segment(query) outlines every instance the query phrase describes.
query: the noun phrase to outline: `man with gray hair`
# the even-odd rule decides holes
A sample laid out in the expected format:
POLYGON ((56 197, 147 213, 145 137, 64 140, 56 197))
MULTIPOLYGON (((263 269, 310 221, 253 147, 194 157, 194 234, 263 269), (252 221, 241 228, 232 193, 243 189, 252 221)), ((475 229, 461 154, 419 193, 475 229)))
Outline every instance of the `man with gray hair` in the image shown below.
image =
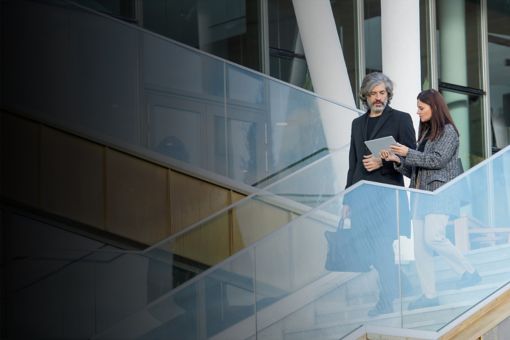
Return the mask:
MULTIPOLYGON (((379 279, 379 294, 377 304, 367 313, 372 317, 381 314, 393 312, 393 301, 399 294, 398 290, 399 282, 398 268, 395 264, 393 248, 393 241, 401 235, 410 236, 410 222, 407 196, 404 191, 400 192, 397 206, 395 191, 385 188, 364 185, 348 192, 344 198, 343 218, 350 218, 352 231, 356 238, 356 242, 362 243, 363 254, 358 256, 366 256, 368 261, 377 270, 379 279)), ((393 95, 393 83, 387 76, 379 72, 367 74, 362 83, 360 91, 360 99, 367 110, 365 114, 353 120, 351 130, 351 139, 349 155, 349 167, 346 188, 362 180, 395 185, 404 186, 403 176, 395 170, 392 163, 382 160, 380 155, 373 155, 365 145, 365 141, 391 135, 399 143, 414 149, 416 148, 416 137, 411 116, 407 113, 393 109, 389 105, 393 95)))

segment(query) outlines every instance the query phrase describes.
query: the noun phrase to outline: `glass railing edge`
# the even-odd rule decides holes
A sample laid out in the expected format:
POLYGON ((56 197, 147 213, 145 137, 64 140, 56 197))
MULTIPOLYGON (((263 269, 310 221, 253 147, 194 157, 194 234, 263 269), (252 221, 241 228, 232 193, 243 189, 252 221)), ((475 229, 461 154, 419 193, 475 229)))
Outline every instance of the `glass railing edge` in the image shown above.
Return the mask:
MULTIPOLYGON (((162 295, 150 303, 149 305, 156 304, 173 295, 178 293, 183 290, 205 278, 210 274, 230 261, 233 261, 243 256, 248 252, 252 251, 262 242, 273 235, 270 234, 263 237, 254 243, 246 247, 235 254, 213 266, 205 270, 186 282, 172 290, 162 295)), ((397 191, 414 192, 426 195, 437 195, 437 192, 432 192, 378 183, 366 181, 361 181, 331 198, 300 216, 286 225, 294 223, 300 219, 308 218, 317 212, 323 210, 322 208, 342 196, 362 186, 368 185, 369 186, 392 189, 397 191)), ((510 147, 501 150, 499 154, 494 156, 483 162, 474 171, 479 168, 486 166, 506 153, 510 151, 510 147)), ((509 287, 510 282, 503 287, 499 288, 480 302, 479 302, 474 305, 478 305, 481 303, 489 303, 483 301, 492 300, 498 296, 499 292, 509 287)), ((464 319, 460 319, 464 314, 468 318, 472 306, 469 309, 454 318, 453 320, 459 319, 459 322, 463 322, 464 319)), ((445 333, 450 323, 446 323, 446 325, 441 328, 445 333)), ((473 171, 468 171, 466 175, 470 175, 473 171)))
POLYGON ((472 173, 477 171, 478 169, 482 168, 488 164, 501 157, 510 150, 510 144, 497 152, 490 157, 485 159, 479 163, 472 167, 468 169, 461 174, 439 188, 433 193, 438 194, 446 190, 450 187, 461 181, 472 173))
POLYGON ((476 304, 472 306, 467 310, 459 315, 449 322, 437 330, 438 336, 443 336, 452 331, 457 327, 464 323, 477 314, 479 310, 493 303, 505 295, 510 289, 510 282, 507 283, 476 304), (473 308, 477 306, 479 308, 473 308))
MULTIPOLYGON (((144 250, 144 252, 148 252, 166 243, 176 239, 205 223, 217 217, 231 209, 235 208, 251 200, 257 195, 261 195, 278 197, 279 196, 269 191, 274 187, 310 169, 319 163, 324 162, 334 157, 335 154, 343 151, 350 146, 346 145, 335 152, 326 155, 321 158, 310 163, 299 169, 291 174, 276 181, 264 188, 259 189, 242 199, 212 214, 201 220, 196 222, 174 234, 160 241, 144 250)), ((297 206, 305 208, 304 210, 308 210, 302 205, 298 204, 298 202, 293 202, 297 206)))
MULTIPOLYGON (((272 77, 268 75, 241 65, 206 52, 161 35, 144 28, 122 20, 104 13, 88 8, 71 0, 61 0, 86 12, 111 20, 134 29, 151 35, 157 38, 164 40, 201 55, 206 56, 226 64, 257 75, 266 79, 266 80, 273 81, 282 85, 287 86, 325 101, 342 107, 361 114, 365 113, 364 111, 346 104, 341 103, 330 98, 324 97, 313 92, 297 86, 272 77)), ((26 0, 30 2, 35 0, 26 0)))

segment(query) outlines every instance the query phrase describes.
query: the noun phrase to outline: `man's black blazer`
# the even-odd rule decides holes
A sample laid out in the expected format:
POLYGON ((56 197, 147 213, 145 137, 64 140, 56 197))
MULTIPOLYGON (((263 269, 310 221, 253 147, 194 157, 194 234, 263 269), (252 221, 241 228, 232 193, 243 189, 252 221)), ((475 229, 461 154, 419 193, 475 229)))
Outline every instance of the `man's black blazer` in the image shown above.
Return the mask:
POLYGON ((346 188, 361 180, 365 180, 383 183, 404 186, 403 176, 394 169, 392 162, 383 161, 383 167, 371 172, 367 171, 362 164, 363 156, 371 154, 370 150, 366 146, 364 142, 369 140, 392 135, 398 143, 405 145, 412 149, 416 149, 416 138, 412 120, 409 114, 387 106, 378 120, 370 136, 367 133, 367 128, 369 116, 369 112, 353 120, 351 131, 351 140, 349 154, 349 167, 347 179, 346 188))
MULTIPOLYGON (((362 164, 363 156, 371 154, 364 141, 391 135, 398 142, 414 149, 416 148, 415 130, 410 115, 387 106, 374 127, 371 136, 367 135, 367 127, 369 116, 368 112, 352 121, 351 140, 349 155, 349 168, 346 188, 361 180, 371 181, 388 184, 404 186, 403 176, 394 169, 392 162, 383 162, 383 167, 371 172, 367 171, 362 164)), ((383 236, 395 240, 399 235, 410 236, 410 217, 406 192, 400 190, 399 201, 399 210, 396 205, 395 194, 389 189, 370 186, 363 186, 347 193, 342 202, 350 207, 350 216, 352 223, 352 228, 363 235, 358 237, 365 239, 369 237, 376 239, 383 236), (399 230, 396 225, 400 226, 399 230)))

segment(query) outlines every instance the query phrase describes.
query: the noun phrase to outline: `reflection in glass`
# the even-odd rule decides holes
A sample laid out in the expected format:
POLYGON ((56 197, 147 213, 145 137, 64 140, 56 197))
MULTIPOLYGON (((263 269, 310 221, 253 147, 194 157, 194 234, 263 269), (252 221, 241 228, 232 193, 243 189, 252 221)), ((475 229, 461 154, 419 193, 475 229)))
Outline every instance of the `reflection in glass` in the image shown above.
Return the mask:
POLYGON ((155 106, 149 113, 149 117, 151 136, 150 145, 154 146, 155 150, 159 153, 178 160, 192 164, 200 165, 200 158, 196 156, 200 155, 200 126, 199 122, 200 114, 192 112, 159 106, 155 106), (196 159, 189 159, 192 154, 196 159))
POLYGON ((459 156, 462 160, 463 164, 466 169, 475 165, 485 159, 484 154, 484 138, 482 100, 482 96, 462 94, 444 90, 443 89, 442 93, 456 125, 459 130, 460 136, 459 156))
MULTIPOLYGON (((430 20, 428 19, 431 15, 429 9, 428 2, 424 1, 420 1, 420 42, 421 50, 420 48, 421 66, 421 81, 423 90, 431 88, 431 84, 432 72, 431 68, 432 66, 432 53, 430 49, 430 43, 431 39, 430 34, 431 36, 430 20)), ((431 32, 435 32, 435 28, 434 30, 431 32)))
POLYGON ((359 74, 359 66, 357 60, 359 51, 358 50, 359 43, 358 40, 359 37, 356 29, 357 25, 357 12, 356 10, 357 2, 353 0, 349 1, 335 1, 331 3, 334 17, 335 20, 344 58, 346 64, 351 86, 353 92, 354 98, 358 98, 357 94, 356 94, 360 86, 358 74, 359 74))
POLYGON ((440 83, 446 84, 441 88, 450 86, 458 87, 457 92, 443 91, 443 94, 460 133, 460 156, 465 167, 468 168, 478 163, 486 157, 483 112, 483 96, 469 95, 468 90, 472 93, 477 91, 482 93, 481 74, 481 64, 480 5, 479 1, 452 0, 448 1, 438 1, 436 8, 437 13, 438 47, 439 75, 440 83))
POLYGON ((364 25, 365 35, 365 42, 366 74, 377 71, 382 72, 382 62, 381 29, 381 6, 379 0, 365 0, 364 4, 365 14, 364 12, 365 21, 364 25))
POLYGON ((135 22, 135 5, 134 1, 116 0, 96 0, 92 1, 86 0, 77 0, 75 2, 86 7, 105 14, 110 15, 129 22, 135 22))
POLYGON ((287 334, 302 338, 340 338, 363 324, 438 331, 509 282, 510 272, 504 267, 510 255, 510 217, 508 213, 510 152, 508 148, 432 193, 367 183, 352 188, 350 199, 341 193, 300 217, 289 220, 289 211, 273 211, 270 218, 259 209, 276 202, 271 195, 260 196, 255 206, 239 206, 240 210, 225 213, 201 226, 202 235, 183 234, 148 252, 122 252, 115 249, 97 249, 101 244, 75 236, 47 238, 65 243, 47 248, 49 242, 40 242, 41 223, 2 214, 4 223, 10 230, 6 258, 18 266, 7 266, 9 283, 15 283, 14 279, 35 279, 36 283, 26 286, 11 306, 18 308, 16 329, 27 338, 54 338, 56 334, 78 334, 83 338, 106 339, 136 337, 142 339, 164 338, 174 333, 189 338, 209 338, 215 336, 219 339, 271 338, 275 334, 287 334), (480 273, 482 281, 466 287, 442 259, 433 258, 439 305, 409 311, 409 302, 421 295, 414 258, 404 259, 399 242, 390 247, 384 244, 387 237, 394 239, 407 234, 403 225, 411 210, 416 218, 436 211, 440 208, 449 218, 444 237, 463 253, 480 273), (360 247, 346 253, 347 263, 358 263, 361 258, 371 261, 371 267, 330 270, 325 268, 328 249, 327 232, 334 232, 340 224, 340 212, 347 198, 353 208, 350 224, 341 224, 360 247), (378 258, 391 256, 402 275, 392 275, 390 284, 398 290, 392 310, 372 318, 366 314, 378 299, 381 273, 392 271, 389 266, 375 270, 378 258), (210 256, 243 238, 245 248, 233 256, 210 256), (61 320, 61 310, 65 310, 73 324, 46 322, 38 329, 43 312, 53 320, 61 320), (192 277, 190 260, 214 266, 192 277), (236 231, 230 237, 224 227, 227 216, 237 216, 236 231), (263 235, 252 235, 278 219, 281 223, 276 231, 263 235), (54 253, 57 248, 79 245, 78 252, 54 253), (392 202, 403 203, 398 209, 391 208, 392 202), (196 249, 203 250, 202 258, 197 257, 196 249), (45 251, 41 253, 32 251, 40 247, 45 251), (36 327, 20 328, 28 323, 36 327))
POLYGON ((510 69, 509 65, 510 61, 510 6, 501 1, 493 0, 487 0, 487 7, 488 33, 488 49, 489 67, 490 93, 491 101, 490 106, 492 138, 492 144, 493 152, 499 151, 502 148, 510 144, 510 69))
POLYGON ((268 7, 269 50, 270 62, 270 75, 276 78, 300 87, 311 90, 312 86, 301 40, 293 7, 292 0, 268 0, 268 7))
POLYGON ((438 46, 440 69, 439 78, 443 82, 476 88, 481 88, 481 59, 480 36, 480 6, 479 1, 451 0, 440 0, 437 4, 437 22, 439 34, 438 46))
POLYGON ((260 71, 259 34, 259 25, 257 3, 253 1, 239 0, 219 0, 214 2, 203 0, 182 1, 178 0, 161 0, 159 1, 143 1, 143 26, 152 31, 183 43, 256 70, 260 71))
POLYGON ((253 183, 256 178, 255 174, 249 173, 257 168, 257 154, 256 131, 256 123, 232 119, 227 122, 228 127, 229 145, 229 153, 233 156, 228 158, 230 159, 229 170, 230 178, 246 183, 253 183))

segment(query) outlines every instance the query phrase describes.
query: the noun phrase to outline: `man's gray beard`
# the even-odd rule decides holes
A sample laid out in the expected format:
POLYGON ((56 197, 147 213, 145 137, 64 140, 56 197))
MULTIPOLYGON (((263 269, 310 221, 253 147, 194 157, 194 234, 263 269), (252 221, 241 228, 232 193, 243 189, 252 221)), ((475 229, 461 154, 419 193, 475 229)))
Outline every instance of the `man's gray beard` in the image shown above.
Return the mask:
POLYGON ((377 107, 374 105, 371 106, 370 110, 373 112, 378 113, 382 113, 380 112, 384 111, 385 107, 386 107, 386 103, 383 103, 383 106, 381 108, 377 107))

